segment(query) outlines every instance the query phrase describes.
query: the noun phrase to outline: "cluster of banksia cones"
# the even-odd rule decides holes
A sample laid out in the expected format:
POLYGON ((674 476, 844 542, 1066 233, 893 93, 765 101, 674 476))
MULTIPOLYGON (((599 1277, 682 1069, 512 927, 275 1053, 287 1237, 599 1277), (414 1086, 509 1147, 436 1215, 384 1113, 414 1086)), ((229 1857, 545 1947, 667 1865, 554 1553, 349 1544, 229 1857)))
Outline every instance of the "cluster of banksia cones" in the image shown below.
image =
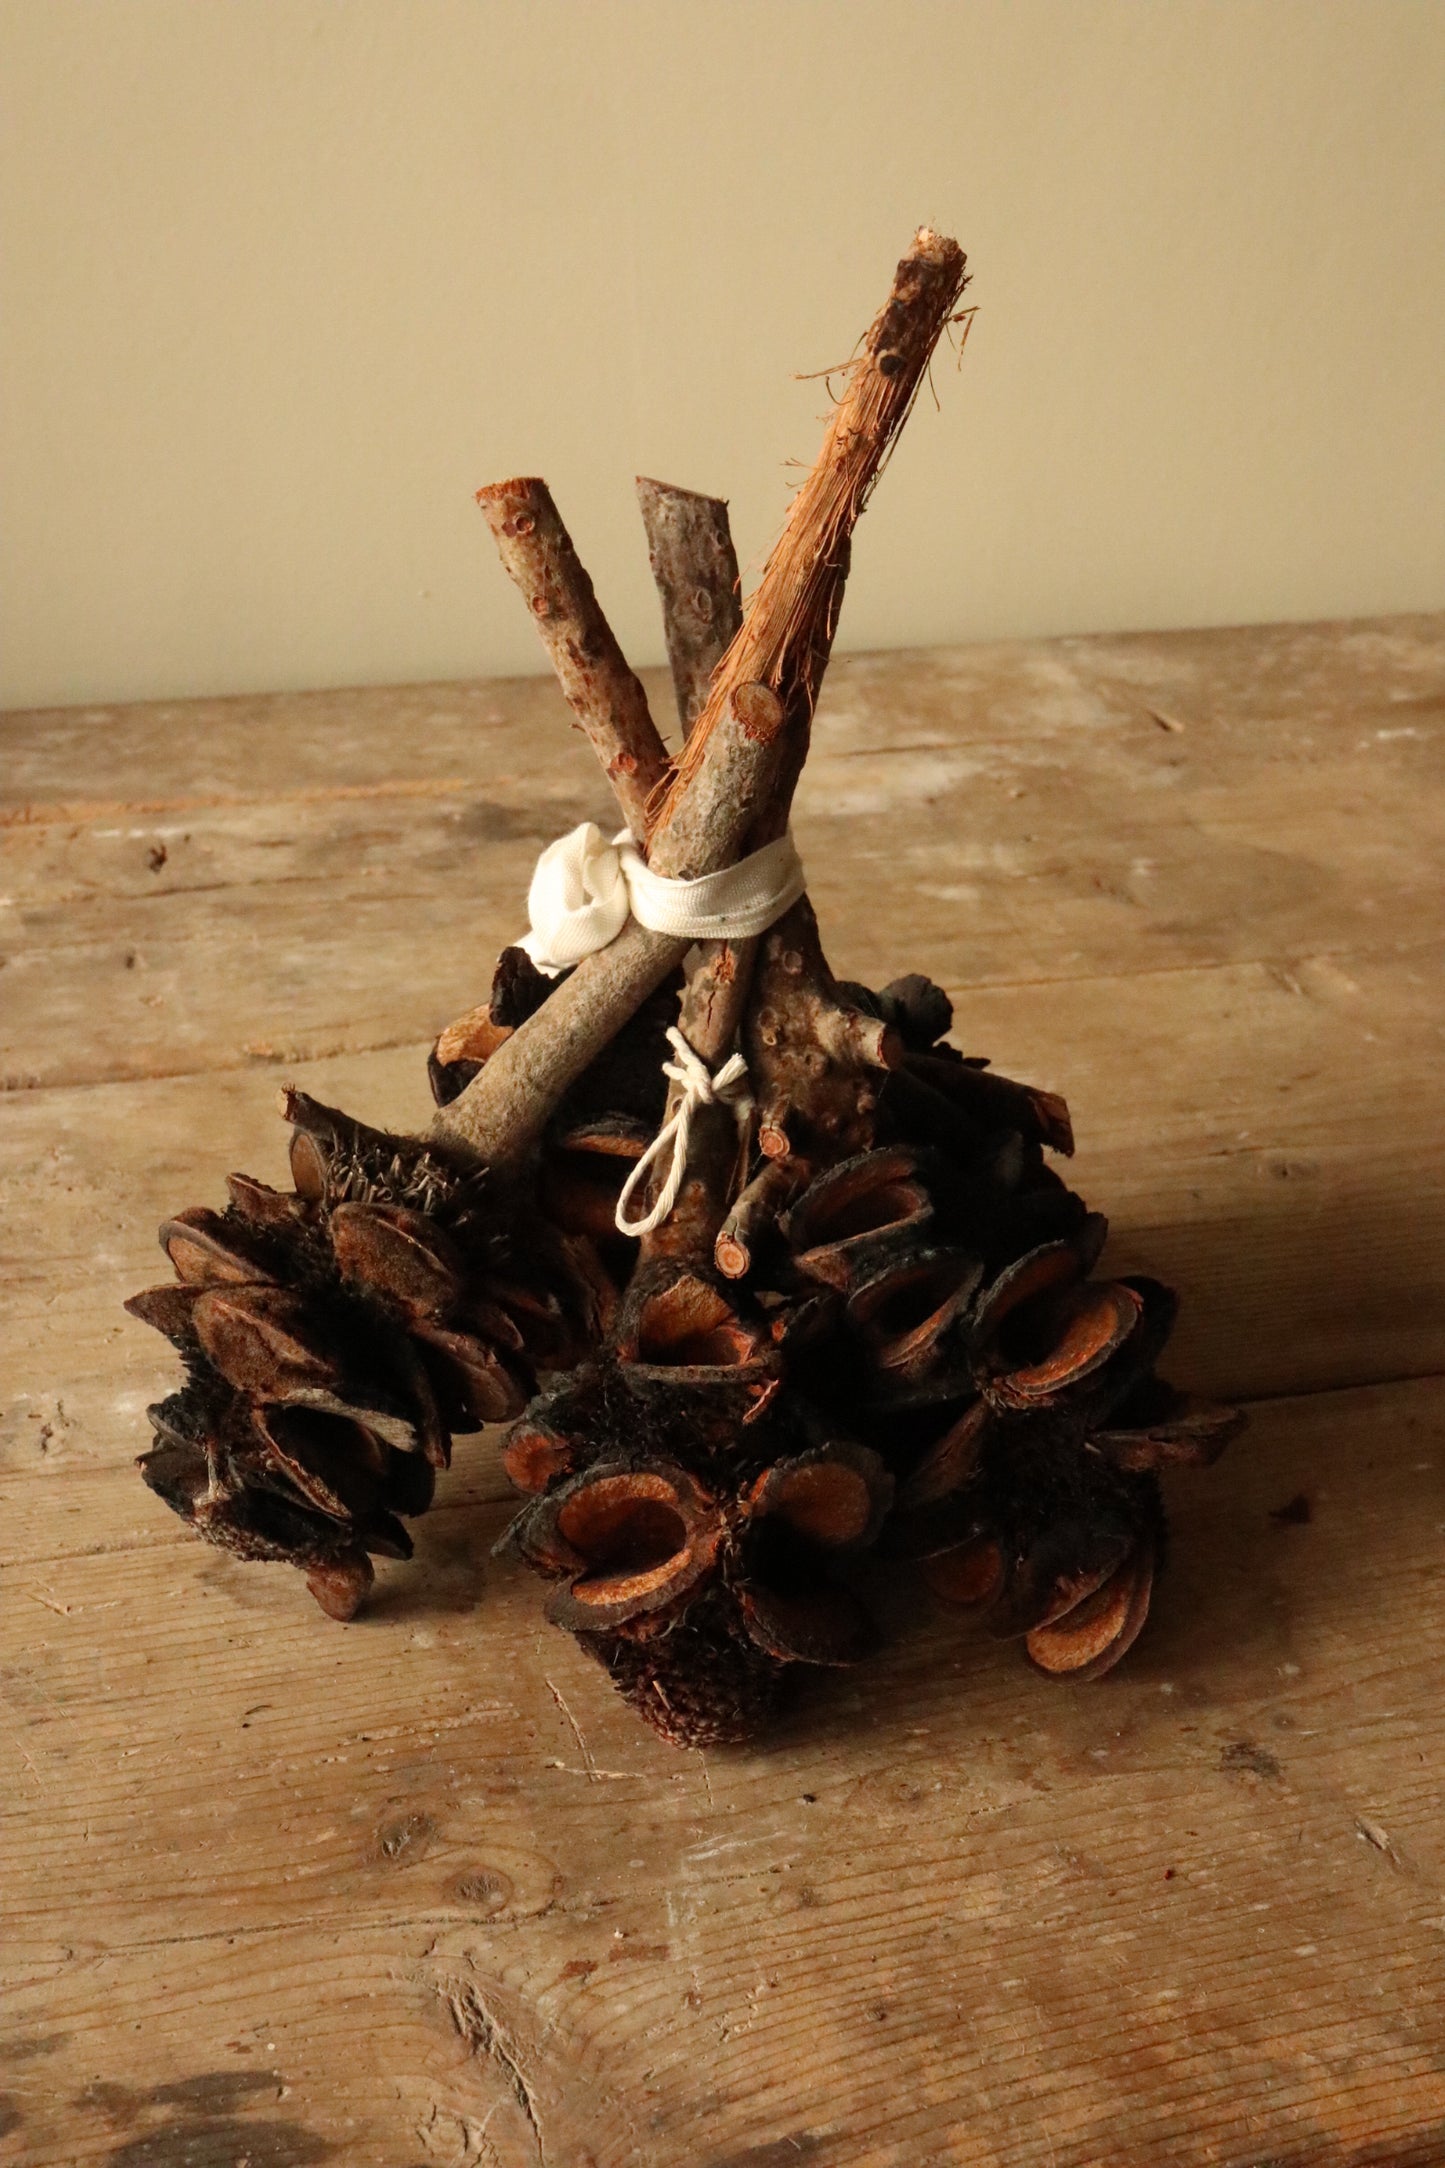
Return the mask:
MULTIPOLYGON (((348 1618, 372 1585, 371 1556, 410 1556, 404 1519, 426 1510, 454 1433, 510 1419, 503 1464, 525 1501, 499 1546, 552 1583, 548 1608, 662 1736, 692 1746, 755 1735, 805 1667, 855 1664, 877 1641, 856 1561, 908 1562, 945 1601, 974 1607, 1047 1673, 1097 1678, 1127 1652, 1144 1623, 1165 1537, 1158 1470, 1213 1460, 1242 1419, 1174 1391, 1155 1375, 1176 1305, 1161 1283, 1098 1273, 1106 1228, 1047 1161, 1074 1148, 1065 1104, 951 1047, 948 996, 918 975, 876 991, 832 976, 805 896, 760 939, 688 945, 634 925, 570 972, 548 977, 518 948, 503 952, 488 1002, 440 1035, 429 1066, 438 1115, 426 1140, 376 1132, 289 1089, 293 1191, 232 1176, 227 1208, 186 1210, 161 1231, 177 1279, 129 1304, 179 1347, 187 1383, 150 1412, 157 1442, 140 1464, 148 1484, 203 1535, 245 1557, 296 1562, 324 1610, 348 1618), (695 1108, 675 1205, 640 1241, 617 1230, 617 1197, 678 1097, 661 1068, 677 1024, 711 1069, 736 1049, 747 1059, 749 1098, 695 1108)), ((676 879, 712 872, 784 832, 846 575, 849 535, 965 284, 957 245, 921 232, 850 369, 826 441, 744 617, 724 506, 653 482, 640 485, 686 742, 671 763, 543 484, 513 481, 480 493, 492 530, 652 867, 676 879)))

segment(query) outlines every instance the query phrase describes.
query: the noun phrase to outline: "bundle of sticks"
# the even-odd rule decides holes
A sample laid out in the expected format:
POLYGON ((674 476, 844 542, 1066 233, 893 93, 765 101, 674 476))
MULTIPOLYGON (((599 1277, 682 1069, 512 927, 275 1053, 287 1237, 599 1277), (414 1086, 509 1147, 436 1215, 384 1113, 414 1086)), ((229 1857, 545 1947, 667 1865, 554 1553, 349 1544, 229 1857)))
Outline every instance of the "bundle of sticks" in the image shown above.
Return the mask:
MULTIPOLYGON (((687 1746, 753 1736, 809 1667, 857 1663, 876 1642, 859 1554, 908 1563, 945 1601, 973 1607, 1049 1674, 1098 1677, 1120 1659, 1143 1626, 1163 1545, 1160 1467, 1212 1461, 1241 1418, 1166 1387, 1155 1374, 1175 1300, 1157 1281, 1096 1276, 1106 1228, 1048 1162, 1073 1150, 1065 1103, 951 1046, 948 995, 916 973, 876 990, 833 976, 805 893, 760 932, 697 940, 629 918, 614 937, 560 973, 504 950, 487 1001, 440 1034, 429 1067, 438 1112, 427 1138, 393 1137, 288 1089, 293 1191, 233 1176, 225 1209, 190 1208, 161 1229, 176 1279, 129 1305, 181 1350, 187 1383, 154 1409, 145 1480, 201 1533, 241 1555, 299 1563, 324 1610, 346 1618, 365 1600, 376 1555, 409 1556, 405 1519, 425 1510, 456 1431, 509 1419, 504 1464, 525 1501, 500 1546, 553 1583, 550 1608, 655 1730, 687 1746)), ((481 508, 650 873, 679 884, 718 874, 785 837, 847 578, 850 538, 967 284, 957 243, 920 230, 846 372, 825 435, 745 611, 724 503, 649 480, 638 484, 684 737, 672 760, 544 482, 512 479, 479 492, 481 508)))

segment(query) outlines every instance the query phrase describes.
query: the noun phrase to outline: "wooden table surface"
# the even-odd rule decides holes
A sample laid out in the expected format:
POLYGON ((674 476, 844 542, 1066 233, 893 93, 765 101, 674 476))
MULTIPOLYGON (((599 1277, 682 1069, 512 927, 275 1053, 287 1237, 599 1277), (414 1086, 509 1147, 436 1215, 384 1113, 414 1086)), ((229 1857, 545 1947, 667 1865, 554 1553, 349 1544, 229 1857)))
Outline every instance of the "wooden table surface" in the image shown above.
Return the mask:
POLYGON ((797 824, 832 959, 865 981, 925 969, 953 992, 959 1043, 1071 1100, 1081 1188, 1113 1218, 1116 1255, 1177 1281, 1186 1299, 1173 1373, 1254 1405, 1252 1429, 1217 1469, 1170 1484, 1176 1544, 1147 1635, 1105 1683, 1067 1688, 902 1589, 889 1598, 890 1647, 861 1673, 830 1675, 764 1749, 678 1754, 638 1726, 567 1637, 544 1625, 536 1582, 487 1555, 508 1508, 492 1439, 466 1440, 411 1567, 383 1565, 374 1609, 347 1628, 323 1619, 286 1569, 240 1565, 192 1540, 133 1473, 169 1352, 118 1305, 161 1273, 154 1226, 182 1202, 219 1201, 228 1168, 283 1178, 282 1077, 386 1124, 423 1123, 428 1040, 483 992, 540 845, 608 800, 548 680, 15 714, 3 721, 3 1343, 0 1353, 0 2160, 161 2168, 633 2168, 1156 2168, 1392 2168, 1445 2162, 1445 1642, 1445 1253, 1440 1105, 1445 617, 1004 645, 840 661, 832 671, 797 824))

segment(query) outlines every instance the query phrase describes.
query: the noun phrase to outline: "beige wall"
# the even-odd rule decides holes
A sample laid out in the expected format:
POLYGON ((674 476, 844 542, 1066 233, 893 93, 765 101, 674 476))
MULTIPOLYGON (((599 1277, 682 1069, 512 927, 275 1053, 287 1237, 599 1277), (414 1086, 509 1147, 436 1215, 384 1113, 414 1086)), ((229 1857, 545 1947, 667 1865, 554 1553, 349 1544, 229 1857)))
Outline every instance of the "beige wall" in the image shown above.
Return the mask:
POLYGON ((478 482, 522 470, 547 475, 633 659, 662 651, 630 489, 639 469, 730 495, 744 557, 761 552, 785 506, 788 457, 813 454, 823 388, 791 377, 844 357, 921 218, 958 233, 972 260, 979 313, 961 374, 939 369, 940 414, 924 403, 863 527, 843 636, 855 648, 1039 631, 1311 616, 1438 605, 1445 587, 1445 443, 1440 401, 1445 320, 1445 6, 1438 0, 413 0, 0 0, 3 195, 3 682, 9 704, 534 670, 540 658, 469 497, 478 482))

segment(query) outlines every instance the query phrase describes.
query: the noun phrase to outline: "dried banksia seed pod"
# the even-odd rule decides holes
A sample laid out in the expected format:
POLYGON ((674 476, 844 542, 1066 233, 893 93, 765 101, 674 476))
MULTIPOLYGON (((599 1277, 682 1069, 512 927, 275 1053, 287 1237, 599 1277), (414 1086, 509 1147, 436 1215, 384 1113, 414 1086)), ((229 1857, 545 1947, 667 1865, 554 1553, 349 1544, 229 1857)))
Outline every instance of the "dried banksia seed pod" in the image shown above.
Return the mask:
MULTIPOLYGON (((449 1460, 452 1432, 517 1415, 534 1387, 537 1361, 577 1353, 578 1280, 558 1269, 551 1280, 495 1221, 480 1184, 415 1142, 366 1127, 298 1092, 287 1092, 294 1191, 277 1191, 247 1176, 231 1176, 226 1209, 190 1208, 164 1224, 160 1235, 176 1281, 132 1298, 126 1307, 171 1339, 187 1365, 187 1385, 150 1412, 157 1444, 139 1463, 148 1484, 201 1534, 245 1557, 288 1559, 303 1568, 323 1609, 349 1616, 371 1585, 370 1555, 410 1556, 411 1543, 399 1517, 420 1514, 430 1502, 435 1471, 449 1460)), ((559 1237, 547 1235, 540 1246, 557 1264, 559 1237)))
MULTIPOLYGON (((1125 1654, 1143 1626, 1163 1548, 1164 1522, 1156 1471, 1166 1465, 1207 1465, 1243 1424, 1239 1412, 1175 1393, 1151 1370, 1173 1309, 1157 1283, 1105 1283, 1091 1291, 1062 1273, 1053 1284, 1053 1308, 1028 1320, 1029 1332, 1009 1350, 1000 1341, 1002 1298, 984 1300, 977 1329, 980 1396, 962 1410, 901 1483, 890 1548, 922 1560, 925 1579, 945 1601, 982 1610, 993 1635, 1021 1637, 1037 1667, 1056 1675, 1101 1676, 1125 1654)), ((1006 1280, 1032 1284, 1031 1305, 1043 1301, 1042 1269, 1027 1259, 1006 1280)))
POLYGON ((596 1462, 525 1507, 505 1539, 536 1570, 558 1583, 548 1608, 551 1621, 572 1631, 606 1668, 637 1713, 675 1744, 701 1745, 751 1736, 773 1711, 790 1665, 850 1665, 868 1653, 876 1634, 860 1600, 829 1573, 830 1559, 874 1540, 891 1501, 892 1482, 878 1456, 865 1448, 839 1441, 781 1458, 735 1482, 719 1471, 705 1480, 674 1460, 637 1454, 596 1462))

